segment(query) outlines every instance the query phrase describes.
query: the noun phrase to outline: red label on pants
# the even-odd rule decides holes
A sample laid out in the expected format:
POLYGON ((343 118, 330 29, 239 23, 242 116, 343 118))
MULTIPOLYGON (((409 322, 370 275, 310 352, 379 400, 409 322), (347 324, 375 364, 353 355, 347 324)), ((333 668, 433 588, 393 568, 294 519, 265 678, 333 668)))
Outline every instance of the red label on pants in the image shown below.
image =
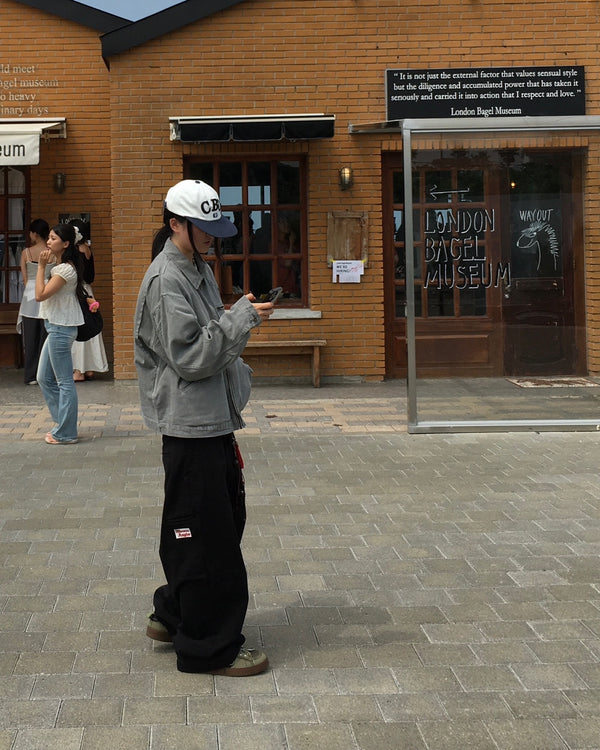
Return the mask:
POLYGON ((235 450, 237 459, 241 469, 245 468, 244 467, 244 464, 242 456, 238 445, 236 441, 235 443, 235 450))

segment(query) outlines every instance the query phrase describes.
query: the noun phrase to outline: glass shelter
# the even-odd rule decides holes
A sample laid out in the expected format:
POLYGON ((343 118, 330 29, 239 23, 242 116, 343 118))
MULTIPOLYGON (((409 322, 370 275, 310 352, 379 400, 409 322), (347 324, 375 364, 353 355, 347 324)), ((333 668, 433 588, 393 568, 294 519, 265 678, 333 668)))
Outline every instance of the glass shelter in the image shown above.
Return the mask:
POLYGON ((383 159, 384 201, 384 243, 388 260, 385 281, 388 372, 407 373, 409 432, 430 432, 540 430, 597 430, 600 425, 600 378, 589 377, 586 263, 591 255, 584 233, 586 211, 593 211, 594 195, 586 195, 584 184, 590 142, 596 149, 600 118, 589 116, 561 117, 469 118, 404 120, 379 126, 402 133, 403 154, 386 154, 383 159))

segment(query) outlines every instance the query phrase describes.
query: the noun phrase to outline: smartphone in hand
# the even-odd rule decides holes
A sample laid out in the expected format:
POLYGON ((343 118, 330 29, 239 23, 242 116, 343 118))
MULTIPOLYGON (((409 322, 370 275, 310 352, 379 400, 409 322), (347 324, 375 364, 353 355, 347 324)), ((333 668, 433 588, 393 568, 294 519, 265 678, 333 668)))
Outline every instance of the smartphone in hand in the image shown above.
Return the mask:
POLYGON ((259 296, 257 302, 271 302, 274 304, 279 300, 283 293, 283 287, 277 287, 270 290, 270 291, 259 296))

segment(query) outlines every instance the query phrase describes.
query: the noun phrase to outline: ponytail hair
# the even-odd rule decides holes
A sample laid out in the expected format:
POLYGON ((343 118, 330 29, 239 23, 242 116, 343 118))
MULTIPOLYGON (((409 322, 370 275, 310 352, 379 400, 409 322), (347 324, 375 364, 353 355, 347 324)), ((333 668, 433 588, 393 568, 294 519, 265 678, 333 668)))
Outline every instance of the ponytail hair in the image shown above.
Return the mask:
POLYGON ((182 223, 186 221, 185 217, 180 216, 168 210, 165 205, 163 212, 163 225, 155 234, 152 245, 152 261, 156 258, 163 249, 166 242, 172 235, 172 231, 170 225, 170 219, 175 218, 178 222, 182 223))
MULTIPOLYGON (((165 206, 163 212, 163 225, 155 234, 152 246, 152 261, 156 258, 163 249, 166 242, 172 235, 172 231, 170 225, 170 220, 174 218, 180 223, 186 223, 190 243, 194 251, 196 251, 193 235, 193 224, 186 218, 169 211, 165 206)), ((217 258, 221 260, 221 252, 217 241, 215 241, 215 253, 217 258)))

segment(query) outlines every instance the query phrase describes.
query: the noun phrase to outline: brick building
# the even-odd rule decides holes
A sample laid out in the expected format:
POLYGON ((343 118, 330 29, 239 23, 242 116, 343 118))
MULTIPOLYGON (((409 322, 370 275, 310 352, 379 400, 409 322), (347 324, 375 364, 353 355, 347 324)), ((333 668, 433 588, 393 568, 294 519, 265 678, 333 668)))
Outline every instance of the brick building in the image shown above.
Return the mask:
MULTIPOLYGON (((133 378, 132 319, 139 284, 150 259, 151 237, 161 224, 162 200, 168 187, 183 177, 202 178, 217 186, 227 213, 241 228, 237 241, 224 244, 214 270, 226 302, 249 290, 257 294, 279 283, 286 293, 272 321, 254 334, 261 341, 325 339, 320 366, 324 378, 378 380, 404 376, 407 366, 407 313, 414 309, 416 368, 423 375, 600 374, 600 264, 595 256, 599 232, 597 197, 600 175, 598 29, 596 2, 549 2, 350 0, 190 0, 135 23, 68 1, 1 0, 0 127, 3 184, 0 235, 3 241, 1 323, 11 326, 18 308, 18 258, 30 219, 89 214, 97 271, 95 291, 105 311, 105 338, 115 379, 133 378), (19 165, 21 140, 39 135, 38 162, 19 165), (342 283, 357 268, 364 271, 357 282, 342 283)), ((279 356, 260 358, 255 351, 246 357, 258 375, 309 377, 309 358, 279 356)), ((14 338, 2 335, 0 354, 3 365, 15 363, 14 338)))

